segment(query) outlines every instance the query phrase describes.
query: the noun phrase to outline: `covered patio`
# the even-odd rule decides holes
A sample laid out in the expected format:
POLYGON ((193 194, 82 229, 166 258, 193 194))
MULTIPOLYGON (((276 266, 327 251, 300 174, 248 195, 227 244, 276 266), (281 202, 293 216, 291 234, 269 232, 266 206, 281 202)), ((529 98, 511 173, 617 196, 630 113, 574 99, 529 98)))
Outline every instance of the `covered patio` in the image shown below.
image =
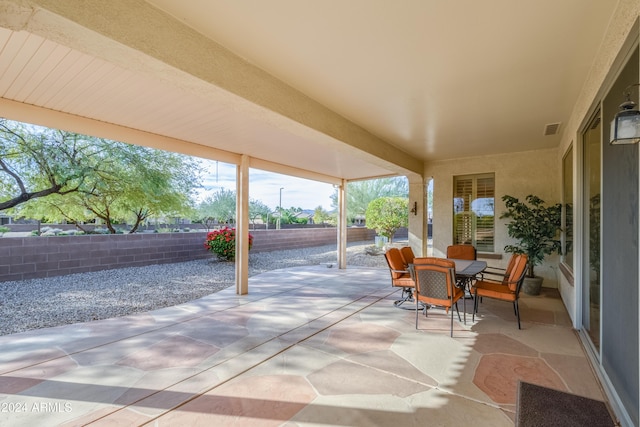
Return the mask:
POLYGON ((410 424, 422 415, 451 425, 457 417, 493 425, 513 423, 515 375, 492 377, 483 368, 493 359, 490 372, 508 371, 573 393, 600 398, 594 371, 621 426, 640 426, 639 144, 610 145, 611 124, 625 98, 637 101, 640 76, 640 4, 639 0, 437 1, 300 1, 46 0, 0 0, 0 117, 236 164, 238 235, 248 235, 249 169, 293 175, 334 185, 338 193, 337 268, 270 273, 248 280, 248 247, 241 238, 237 250, 236 289, 185 306, 141 316, 11 336, 0 339, 4 375, 2 403, 29 397, 29 402, 70 401, 74 412, 0 414, 12 424, 33 416, 62 421, 116 419, 125 424, 230 413, 253 417, 250 422, 323 422, 350 425, 379 415, 383 424, 410 424), (516 330, 509 306, 484 302, 480 319, 448 337, 445 321, 434 316, 416 333, 411 313, 393 309, 386 271, 359 271, 346 266, 346 193, 349 182, 398 175, 409 178, 409 242, 417 255, 443 256, 456 236, 457 213, 472 222, 478 215, 455 198, 468 197, 491 207, 486 247, 479 255, 495 266, 506 266, 504 247, 514 242, 508 235, 501 196, 535 196, 563 206, 563 253, 547 257, 536 270, 544 279, 545 295, 522 300, 523 331, 516 330), (433 251, 427 252, 427 224, 433 225, 433 251))
POLYGON ((517 381, 521 380, 599 400, 605 399, 557 291, 548 289, 541 296, 521 298, 523 329, 518 331, 511 305, 486 299, 474 324, 467 315, 467 325, 454 321, 454 338, 449 338, 449 317, 436 308, 414 328, 414 312, 393 307, 400 291, 390 286, 388 270, 379 268, 333 268, 310 266, 270 271, 250 278, 253 291, 247 296, 236 296, 232 287, 191 303, 139 315, 33 331, 0 337, 0 393, 4 398, 0 421, 3 426, 44 425, 188 425, 192 426, 361 425, 479 425, 506 426, 514 425, 517 381))

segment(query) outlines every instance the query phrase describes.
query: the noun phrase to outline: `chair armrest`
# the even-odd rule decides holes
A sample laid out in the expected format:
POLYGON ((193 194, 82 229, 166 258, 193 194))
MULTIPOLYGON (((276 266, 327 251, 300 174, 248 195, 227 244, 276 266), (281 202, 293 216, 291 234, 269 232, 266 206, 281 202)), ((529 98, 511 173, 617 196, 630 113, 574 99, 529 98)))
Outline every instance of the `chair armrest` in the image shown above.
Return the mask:
POLYGON ((497 267, 488 266, 485 270, 486 271, 495 271, 497 275, 498 272, 506 273, 506 269, 497 267))
POLYGON ((488 267, 481 273, 481 277, 484 279, 485 275, 492 276, 500 278, 500 279, 489 279, 487 280, 494 281, 500 281, 504 280, 506 271, 506 269, 504 269, 496 267, 488 267))
POLYGON ((503 280, 499 280, 483 278, 478 281, 485 282, 487 282, 502 285, 506 285, 508 284, 502 281, 503 280))

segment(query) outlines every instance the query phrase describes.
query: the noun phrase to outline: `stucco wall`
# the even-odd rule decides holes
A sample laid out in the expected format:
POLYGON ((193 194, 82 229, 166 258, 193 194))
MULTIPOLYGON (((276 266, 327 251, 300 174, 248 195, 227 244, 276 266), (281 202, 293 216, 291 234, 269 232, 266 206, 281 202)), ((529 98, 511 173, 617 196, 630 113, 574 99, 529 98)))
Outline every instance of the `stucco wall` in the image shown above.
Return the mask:
MULTIPOLYGON (((631 43, 637 42, 640 11, 640 2, 636 0, 620 0, 605 37, 579 97, 575 103, 573 112, 564 130, 556 163, 560 169, 563 155, 570 145, 574 143, 574 199, 576 212, 574 216, 574 272, 575 280, 572 284, 563 273, 559 273, 559 285, 562 297, 576 328, 581 329, 584 316, 580 290, 583 282, 583 260, 588 256, 582 252, 583 242, 581 234, 583 229, 582 214, 586 208, 586 201, 582 200, 582 171, 579 161, 582 157, 581 138, 582 131, 601 101, 608 93, 630 53, 631 43)), ((616 298, 623 294, 627 304, 617 304, 615 299, 603 300, 601 315, 602 339, 599 344, 598 355, 594 357, 594 365, 600 376, 614 411, 624 426, 638 425, 638 360, 637 295, 638 283, 626 281, 606 281, 607 270, 617 269, 624 265, 623 257, 616 257, 615 249, 602 258, 602 291, 605 299, 609 294, 616 298), (620 305, 627 305, 627 310, 620 305)), ((614 114, 604 107, 602 121, 606 124, 612 120, 614 114)), ((603 234, 607 229, 607 217, 603 214, 603 234)), ((607 190, 606 181, 603 181, 603 204, 607 190)), ((636 221, 640 212, 636 203, 634 207, 636 221)), ((619 247, 620 252, 638 248, 619 247)), ((606 145, 608 137, 605 126, 603 130, 606 145)), ((616 208, 609 206, 610 211, 616 208)))
MULTIPOLYGON (((510 195, 522 199, 531 194, 537 195, 548 203, 560 202, 560 184, 561 172, 558 168, 557 159, 557 149, 549 149, 509 154, 504 154, 434 162, 428 163, 425 167, 425 176, 432 176, 434 180, 433 189, 433 256, 445 256, 447 246, 453 243, 453 176, 486 173, 495 173, 495 211, 496 215, 495 234, 495 253, 503 255, 499 260, 488 260, 489 265, 504 267, 511 254, 504 255, 503 246, 515 242, 507 235, 506 221, 499 218, 505 207, 501 199, 502 195, 510 195)), ((549 256, 543 265, 535 267, 536 275, 544 277, 543 287, 557 287, 557 276, 556 272, 559 260, 557 256, 549 256)))
MULTIPOLYGON (((581 154, 580 143, 580 135, 596 106, 612 81, 615 73, 620 65, 626 48, 625 44, 632 29, 640 15, 640 2, 636 0, 621 0, 611 21, 610 26, 578 99, 576 100, 571 117, 563 127, 560 146, 557 155, 556 163, 561 170, 562 158, 572 144, 575 148, 573 152, 574 156, 574 190, 574 206, 579 210, 582 205, 579 196, 581 190, 580 179, 581 168, 577 164, 581 154)), ((580 270, 581 262, 580 237, 575 232, 581 228, 581 219, 577 212, 574 218, 574 236, 576 236, 574 253, 575 279, 573 283, 562 273, 558 274, 559 278, 559 286, 562 298, 576 328, 580 327, 580 319, 576 287, 583 280, 580 270)), ((603 121, 610 121, 613 117, 605 117, 603 121)))

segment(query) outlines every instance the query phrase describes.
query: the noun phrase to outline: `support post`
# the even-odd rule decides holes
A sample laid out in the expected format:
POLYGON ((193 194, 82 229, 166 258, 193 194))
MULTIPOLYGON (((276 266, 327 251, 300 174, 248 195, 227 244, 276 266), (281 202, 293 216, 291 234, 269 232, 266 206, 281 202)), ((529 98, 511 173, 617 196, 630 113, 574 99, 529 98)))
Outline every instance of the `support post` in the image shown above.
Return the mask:
POLYGON ((409 204, 411 210, 415 203, 416 208, 415 212, 409 212, 408 223, 408 242, 414 251, 419 256, 427 256, 428 227, 427 223, 428 219, 427 210, 427 186, 423 177, 417 174, 407 174, 409 186, 409 204))
POLYGON ((235 271, 236 293, 239 295, 244 295, 248 293, 248 260, 249 246, 248 242, 249 228, 249 156, 242 154, 240 164, 236 166, 236 248, 235 271))
POLYGON ((347 234, 347 223, 346 200, 346 180, 343 178, 338 190, 338 227, 337 240, 338 268, 342 269, 346 269, 346 256, 347 234))

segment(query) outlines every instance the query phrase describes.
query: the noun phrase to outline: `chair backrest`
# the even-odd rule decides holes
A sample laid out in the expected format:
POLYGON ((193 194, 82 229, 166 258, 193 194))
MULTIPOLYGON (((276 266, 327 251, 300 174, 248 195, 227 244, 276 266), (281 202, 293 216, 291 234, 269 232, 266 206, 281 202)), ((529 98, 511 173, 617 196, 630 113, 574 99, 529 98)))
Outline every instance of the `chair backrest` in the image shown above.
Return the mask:
POLYGON ((521 284, 524 278, 526 272, 528 256, 525 254, 518 254, 514 262, 514 265, 509 275, 507 283, 511 292, 518 293, 521 284))
POLYGON ((400 248, 400 250, 405 262, 406 265, 413 263, 415 258, 414 252, 410 246, 405 246, 400 248))
POLYGON ((503 282, 503 284, 507 284, 510 279, 511 272, 512 272, 515 265, 517 259, 520 254, 513 253, 511 257, 507 266, 505 270, 503 282))
POLYGON ((473 245, 469 245, 463 244, 465 245, 452 245, 447 247, 447 258, 455 259, 472 260, 476 260, 477 256, 476 250, 473 245))
POLYGON ((447 260, 434 258, 438 263, 414 263, 411 268, 412 275, 416 284, 416 290, 418 295, 429 299, 433 299, 445 301, 449 301, 455 292, 454 288, 456 283, 455 276, 455 262, 447 260))
POLYGON ((439 265, 439 266, 455 268, 455 262, 444 258, 432 257, 415 257, 413 264, 426 264, 439 265))
POLYGON ((396 279, 400 278, 403 272, 407 272, 407 266, 404 261, 401 251, 397 248, 389 248, 385 254, 385 258, 389 267, 391 271, 391 275, 392 279, 396 279))

